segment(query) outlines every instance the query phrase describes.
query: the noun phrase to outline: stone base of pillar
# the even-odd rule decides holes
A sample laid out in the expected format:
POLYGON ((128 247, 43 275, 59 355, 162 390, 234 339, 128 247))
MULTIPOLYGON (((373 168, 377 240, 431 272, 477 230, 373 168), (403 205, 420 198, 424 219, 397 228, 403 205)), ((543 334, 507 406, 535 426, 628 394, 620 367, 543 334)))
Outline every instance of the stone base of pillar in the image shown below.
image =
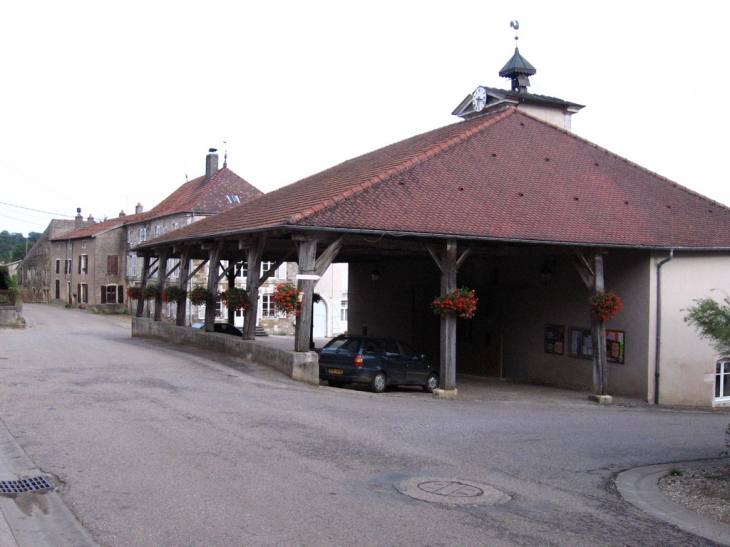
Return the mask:
POLYGON ((612 396, 606 395, 595 395, 591 394, 593 395, 589 395, 588 400, 592 401, 604 406, 612 405, 612 396))
POLYGON ((442 398, 450 399, 454 399, 458 398, 458 391, 456 388, 451 390, 437 389, 433 390, 433 395, 442 398))

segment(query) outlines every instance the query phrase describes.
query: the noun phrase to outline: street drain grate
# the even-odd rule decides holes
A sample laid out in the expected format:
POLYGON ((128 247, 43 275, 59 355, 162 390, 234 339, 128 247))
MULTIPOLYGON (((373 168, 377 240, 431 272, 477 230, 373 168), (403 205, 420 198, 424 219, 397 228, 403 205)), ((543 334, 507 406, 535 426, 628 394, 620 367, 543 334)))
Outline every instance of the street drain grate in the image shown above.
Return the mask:
POLYGON ((18 494, 31 491, 52 490, 54 489, 54 485, 44 477, 40 476, 39 477, 35 477, 9 481, 0 481, 0 494, 18 494))
POLYGON ((492 486, 471 481, 425 477, 416 477, 395 485, 396 489, 402 493, 415 499, 432 503, 456 506, 481 505, 499 505, 510 501, 511 497, 504 492, 492 486))

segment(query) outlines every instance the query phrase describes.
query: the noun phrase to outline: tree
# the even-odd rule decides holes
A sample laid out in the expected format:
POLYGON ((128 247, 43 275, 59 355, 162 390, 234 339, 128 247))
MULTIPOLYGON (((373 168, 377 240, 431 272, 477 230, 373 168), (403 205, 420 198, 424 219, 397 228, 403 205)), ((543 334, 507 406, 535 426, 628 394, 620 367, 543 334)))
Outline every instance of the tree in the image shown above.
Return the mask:
POLYGON ((695 327, 699 332, 700 338, 709 340, 718 353, 723 356, 730 356, 730 296, 726 296, 722 304, 710 298, 698 299, 694 301, 696 304, 687 309, 688 313, 683 320, 687 323, 695 327))
MULTIPOLYGON (((726 296, 722 304, 710 298, 697 299, 695 305, 687 309, 688 315, 684 317, 685 322, 696 327, 700 334, 700 338, 709 339, 718 354, 722 356, 730 356, 730 296, 726 296)), ((726 450, 720 454, 728 455, 730 451, 730 423, 725 430, 725 442, 726 450)))

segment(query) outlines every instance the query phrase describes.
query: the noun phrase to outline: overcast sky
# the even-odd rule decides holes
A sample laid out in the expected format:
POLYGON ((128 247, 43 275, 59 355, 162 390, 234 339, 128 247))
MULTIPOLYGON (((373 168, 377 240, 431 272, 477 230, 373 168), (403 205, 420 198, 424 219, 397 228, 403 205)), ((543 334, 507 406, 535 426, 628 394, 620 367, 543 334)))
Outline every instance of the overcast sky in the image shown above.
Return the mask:
POLYGON ((513 53, 515 42, 510 20, 519 20, 519 50, 537 70, 529 90, 586 105, 573 119, 574 133, 722 203, 730 204, 728 167, 730 112, 722 95, 730 89, 729 3, 725 0, 588 2, 563 0, 499 3, 482 0, 418 1, 253 1, 239 0, 106 2, 77 0, 4 2, 0 11, 0 227, 13 232, 43 231, 52 217, 74 216, 77 207, 99 220, 132 211, 138 201, 148 210, 184 182, 203 174, 208 147, 228 150, 228 166, 264 193, 374 149, 459 120, 449 114, 478 85, 508 89, 510 82, 497 74, 513 53))

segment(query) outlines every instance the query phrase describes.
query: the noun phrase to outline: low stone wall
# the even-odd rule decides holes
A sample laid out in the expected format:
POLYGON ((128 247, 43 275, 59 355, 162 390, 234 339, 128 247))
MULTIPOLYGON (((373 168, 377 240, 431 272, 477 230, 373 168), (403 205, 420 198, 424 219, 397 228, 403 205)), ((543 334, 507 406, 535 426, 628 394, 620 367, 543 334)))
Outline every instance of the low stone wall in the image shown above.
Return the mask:
POLYGON ((134 317, 132 324, 132 336, 158 339, 178 344, 203 348, 239 356, 252 361, 270 366, 299 381, 319 386, 319 372, 318 357, 315 352, 300 352, 288 351, 225 334, 205 332, 201 329, 177 326, 173 324, 144 318, 134 317))
POLYGON ((14 306, 4 305, 6 306, 0 306, 0 326, 8 326, 21 328, 25 328, 25 321, 21 314, 22 310, 22 305, 14 306))

